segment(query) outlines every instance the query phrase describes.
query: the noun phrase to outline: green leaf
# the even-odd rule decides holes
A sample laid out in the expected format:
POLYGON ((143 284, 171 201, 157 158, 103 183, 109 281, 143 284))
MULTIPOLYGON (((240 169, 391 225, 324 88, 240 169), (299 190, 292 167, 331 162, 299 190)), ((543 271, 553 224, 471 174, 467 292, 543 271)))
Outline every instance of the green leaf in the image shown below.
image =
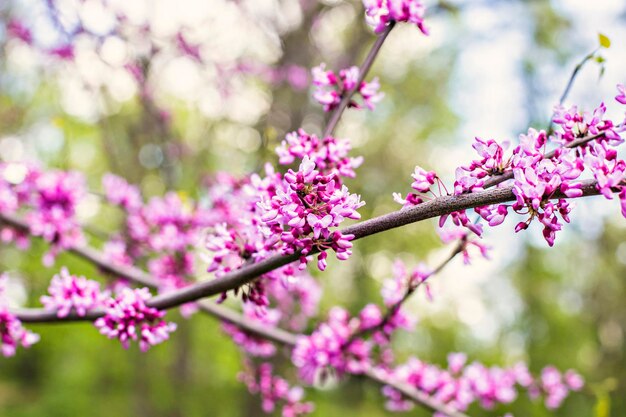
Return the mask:
POLYGON ((605 35, 601 33, 599 33, 598 36, 599 42, 601 47, 608 49, 611 45, 611 42, 609 38, 605 35))

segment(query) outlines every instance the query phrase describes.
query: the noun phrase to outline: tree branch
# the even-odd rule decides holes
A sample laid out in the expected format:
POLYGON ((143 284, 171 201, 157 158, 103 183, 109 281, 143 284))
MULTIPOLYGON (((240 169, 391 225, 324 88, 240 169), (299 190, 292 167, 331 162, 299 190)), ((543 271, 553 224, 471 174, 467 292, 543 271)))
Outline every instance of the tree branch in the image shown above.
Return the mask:
POLYGON ((363 63, 359 68, 359 75, 356 83, 353 88, 346 92, 339 104, 334 110, 324 130, 322 137, 324 138, 331 135, 336 127, 344 111, 348 106, 353 96, 364 80, 372 66, 374 61, 378 54, 385 40, 395 25, 395 21, 391 21, 385 29, 377 38, 363 63))
MULTIPOLYGON (((218 319, 232 324, 252 335, 292 348, 296 343, 299 336, 277 327, 268 327, 262 324, 246 318, 242 315, 226 307, 221 306, 207 300, 202 300, 197 302, 201 311, 218 319)), ((437 401, 426 394, 405 384, 388 380, 372 370, 369 370, 363 374, 367 378, 382 385, 388 385, 419 404, 432 411, 441 413, 450 417, 469 417, 464 414, 456 411, 444 404, 437 401)), ((77 255, 86 259, 107 271, 144 285, 155 287, 157 283, 146 272, 134 267, 120 266, 108 263, 101 253, 90 247, 82 247, 69 250, 77 255)), ((34 308, 30 309, 12 309, 11 313, 25 323, 56 323, 93 321, 102 316, 105 312, 100 309, 89 312, 83 316, 79 316, 72 312, 67 317, 58 318, 55 311, 34 308)), ((15 227, 28 230, 27 224, 15 216, 0 214, 0 220, 15 227)))
MULTIPOLYGON (((505 187, 459 195, 444 195, 416 206, 396 211, 349 226, 340 231, 345 235, 352 234, 355 240, 413 223, 467 209, 508 202, 516 200, 511 187, 505 187)), ((224 275, 223 277, 209 281, 200 282, 178 290, 155 296, 147 302, 148 306, 160 309, 167 309, 238 288, 264 274, 298 260, 302 254, 297 252, 290 255, 278 254, 254 264, 248 265, 224 275)), ((97 252, 80 247, 71 247, 71 251, 99 265, 106 271, 123 276, 130 275, 146 285, 154 285, 154 281, 145 273, 138 273, 134 268, 130 270, 113 264, 97 252)), ((19 228, 28 230, 26 223, 13 214, 0 214, 0 221, 19 228)), ((599 195, 595 180, 584 180, 582 188, 583 196, 599 195)), ((568 198, 558 190, 551 199, 568 198)))

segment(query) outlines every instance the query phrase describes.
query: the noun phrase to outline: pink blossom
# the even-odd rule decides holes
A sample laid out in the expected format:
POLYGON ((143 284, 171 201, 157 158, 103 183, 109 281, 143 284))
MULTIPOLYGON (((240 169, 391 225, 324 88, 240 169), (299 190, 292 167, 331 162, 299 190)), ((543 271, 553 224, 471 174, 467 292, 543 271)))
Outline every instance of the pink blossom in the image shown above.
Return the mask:
POLYGON ((428 31, 424 24, 425 7, 420 0, 363 0, 366 12, 366 20, 369 25, 373 27, 376 33, 382 32, 389 23, 393 21, 400 22, 407 22, 415 25, 419 28, 421 32, 427 35, 428 31))
POLYGON ((102 179, 102 182, 106 197, 109 202, 114 205, 119 205, 127 211, 134 211, 142 206, 142 199, 139 189, 135 186, 131 185, 122 178, 111 174, 105 174, 102 179))
POLYGON ((272 413, 275 409, 277 404, 282 404, 282 417, 296 417, 311 413, 314 409, 313 403, 307 402, 302 402, 304 395, 304 390, 298 386, 291 387, 287 381, 280 377, 273 375, 272 365, 268 363, 262 363, 258 368, 258 372, 255 373, 253 369, 249 369, 245 372, 241 373, 239 377, 246 385, 251 393, 260 395, 262 402, 262 408, 265 413, 272 413))
POLYGON ((412 175, 414 181, 411 185, 411 187, 419 192, 425 193, 425 192, 429 191, 430 187, 434 184, 437 177, 436 173, 433 171, 425 171, 422 167, 416 166, 413 174, 412 175))
POLYGON ((302 128, 297 131, 289 133, 281 143, 276 152, 279 157, 279 163, 285 165, 292 164, 296 159, 301 160, 304 156, 308 156, 315 164, 321 173, 325 175, 331 175, 335 174, 340 177, 345 177, 354 178, 356 174, 354 170, 361 165, 363 157, 347 157, 351 149, 349 140, 345 139, 338 139, 331 136, 321 139, 314 135, 307 134, 302 128))
POLYGON ((584 386, 584 380, 582 376, 575 371, 570 369, 564 375, 564 380, 569 389, 574 390, 572 391, 577 391, 581 390, 584 386))
POLYGON ((176 329, 176 324, 166 322, 162 319, 166 313, 146 306, 145 302, 151 298, 148 288, 134 289, 125 288, 116 298, 109 298, 105 304, 105 317, 98 318, 94 323, 101 333, 109 338, 118 338, 126 350, 130 345, 130 341, 138 341, 141 351, 145 352, 152 346, 163 342, 169 338, 169 334, 176 329))
POLYGON ((39 341, 39 335, 26 330, 19 319, 9 312, 8 307, 8 300, 5 293, 8 280, 8 276, 4 273, 0 273, 0 350, 3 356, 8 357, 14 356, 18 347, 28 348, 39 341))
POLYGON ((193 59, 198 62, 203 62, 200 52, 200 47, 189 42, 180 31, 176 35, 176 42, 179 49, 183 54, 193 59))
POLYGON ((78 173, 72 172, 51 171, 43 174, 36 174, 32 190, 32 211, 28 213, 26 217, 33 235, 40 236, 49 242, 54 243, 50 253, 53 255, 61 249, 66 249, 74 245, 80 245, 83 241, 83 235, 75 217, 77 205, 86 193, 84 177, 78 173))
POLYGON ((448 356, 448 365, 449 369, 453 374, 457 374, 461 371, 467 360, 467 355, 461 352, 459 353, 450 353, 448 356))
POLYGON ((67 45, 62 45, 51 49, 47 51, 48 54, 57 58, 64 60, 70 61, 74 59, 75 55, 74 46, 71 44, 65 44, 67 45))
POLYGON ((4 307, 0 307, 0 340, 1 346, 0 348, 3 356, 8 357, 14 356, 18 347, 21 346, 25 348, 28 348, 39 341, 39 335, 31 332, 22 327, 20 320, 18 319, 4 307))
MULTIPOLYGON (((334 250, 339 259, 346 259, 351 253, 350 238, 332 230, 337 227, 346 219, 360 219, 357 209, 364 205, 359 196, 350 193, 345 185, 341 185, 334 176, 323 175, 318 171, 315 163, 305 154, 298 171, 288 170, 284 177, 287 186, 285 190, 277 189, 273 198, 258 203, 264 221, 276 235, 280 235, 283 243, 283 253, 291 254, 300 249, 305 256, 315 247, 334 250)), ((318 256, 320 269, 325 268, 325 253, 318 256)), ((302 264, 307 261, 303 257, 302 264)))
POLYGON ((330 312, 328 321, 322 324, 309 336, 300 337, 292 353, 292 361, 298 369, 300 377, 305 383, 312 384, 317 381, 325 381, 334 371, 340 378, 345 372, 356 373, 362 373, 369 365, 369 354, 371 347, 366 341, 358 340, 346 345, 352 333, 352 330, 349 323, 350 319, 348 313, 339 307, 335 307, 330 312))
POLYGON ((54 276, 49 287, 48 291, 50 295, 42 296, 41 301, 45 308, 52 310, 57 310, 57 317, 67 317, 73 309, 78 316, 84 316, 87 312, 103 305, 108 295, 107 293, 101 293, 99 282, 88 280, 84 277, 79 277, 70 274, 67 268, 63 267, 60 273, 54 276))
MULTIPOLYGON (((568 388, 562 383, 559 371, 552 367, 548 367, 543 370, 540 378, 536 381, 529 373, 525 365, 518 364, 511 368, 489 367, 477 362, 466 365, 466 355, 462 353, 452 353, 448 356, 449 370, 443 369, 435 365, 426 363, 416 358, 411 358, 404 364, 392 369, 379 368, 375 370, 390 379, 407 384, 431 396, 435 399, 459 411, 466 411, 472 404, 477 403, 483 408, 489 410, 500 404, 511 404, 518 396, 523 388, 534 399, 538 391, 545 394, 546 405, 550 408, 558 408, 568 394, 568 388)), ((410 410, 413 404, 391 387, 387 386, 382 391, 387 400, 387 408, 391 410, 410 410)))
MULTIPOLYGON (((355 66, 340 70, 338 76, 332 71, 326 69, 326 65, 323 63, 312 69, 313 84, 316 88, 312 96, 324 107, 324 111, 328 112, 334 110, 340 103, 344 96, 352 92, 361 96, 363 102, 370 110, 374 110, 376 104, 382 100, 383 94, 379 92, 380 86, 378 79, 374 78, 371 82, 359 81, 359 68, 355 66)), ((351 99, 349 103, 349 107, 362 108, 356 101, 351 99)))

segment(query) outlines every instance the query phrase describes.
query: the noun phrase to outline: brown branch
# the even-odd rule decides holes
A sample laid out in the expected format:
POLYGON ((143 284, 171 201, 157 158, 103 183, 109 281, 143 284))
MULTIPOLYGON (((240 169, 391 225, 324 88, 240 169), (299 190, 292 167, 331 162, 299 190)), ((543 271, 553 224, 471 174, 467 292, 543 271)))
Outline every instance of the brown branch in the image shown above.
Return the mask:
MULTIPOLYGON (((514 201, 515 197, 511 187, 506 187, 466 194, 442 196, 416 206, 394 212, 361 222, 341 230, 342 234, 353 234, 355 240, 378 233, 407 225, 413 223, 463 210, 484 206, 514 201)), ((243 267, 225 275, 221 278, 210 281, 201 282, 163 295, 159 295, 148 301, 148 305, 161 309, 171 308, 182 304, 237 288, 253 280, 259 276, 295 261, 299 258, 300 254, 296 253, 291 255, 276 255, 255 264, 243 267)), ((595 181, 591 180, 582 181, 582 190, 583 196, 599 195, 595 181)), ((559 191, 554 193, 552 199, 569 198, 559 191)))
MULTIPOLYGON (((216 304, 207 300, 202 300, 197 302, 201 311, 220 320, 231 323, 249 334, 292 348, 297 342, 298 336, 294 334, 277 327, 268 327, 260 323, 246 318, 242 315, 228 308, 216 304)), ((139 283, 154 287, 157 283, 148 274, 138 268, 111 264, 95 249, 87 247, 72 248, 71 252, 97 265, 103 270, 139 283)), ((429 410, 453 417, 467 417, 467 416, 432 398, 423 392, 401 383, 385 379, 372 370, 367 370, 364 376, 379 384, 390 386, 429 410)), ((65 318, 58 318, 55 311, 33 308, 31 309, 12 309, 11 313, 25 323, 54 323, 94 321, 105 313, 102 309, 94 310, 83 316, 79 316, 73 312, 65 318)), ((11 216, 0 214, 0 220, 19 228, 28 230, 28 226, 21 219, 11 216)))
POLYGON ((398 391, 405 396, 411 399, 432 411, 440 413, 450 417, 468 417, 467 415, 447 405, 443 404, 421 391, 415 389, 409 385, 398 381, 394 381, 381 373, 376 371, 375 369, 367 369, 363 375, 372 380, 382 385, 387 385, 398 391))
MULTIPOLYGON (((445 195, 413 207, 400 210, 355 224, 340 231, 345 235, 352 234, 355 240, 413 223, 463 210, 484 206, 514 201, 515 197, 511 187, 506 187, 460 195, 445 195)), ((297 252, 291 255, 278 254, 254 264, 248 265, 227 274, 220 278, 201 282, 164 294, 155 296, 147 302, 147 305, 160 309, 169 309, 183 304, 238 288, 264 274, 298 260, 301 255, 297 252)), ((111 263, 101 255, 83 247, 72 247, 71 251, 97 264, 105 270, 114 274, 125 275, 120 272, 128 272, 138 279, 136 280, 150 286, 155 282, 145 273, 138 273, 134 268, 130 270, 111 263)), ((11 214, 0 214, 0 221, 23 229, 26 225, 22 220, 11 214)), ((582 187, 583 196, 599 195, 595 180, 585 180, 582 187)), ((568 197, 558 191, 551 197, 555 199, 568 197)))

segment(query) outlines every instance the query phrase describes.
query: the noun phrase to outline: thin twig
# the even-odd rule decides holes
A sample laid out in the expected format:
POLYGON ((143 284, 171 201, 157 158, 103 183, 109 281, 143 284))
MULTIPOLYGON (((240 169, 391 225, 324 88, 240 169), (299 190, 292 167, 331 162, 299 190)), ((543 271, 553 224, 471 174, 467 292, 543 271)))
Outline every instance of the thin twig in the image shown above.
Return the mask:
POLYGON ((382 33, 377 38, 363 63, 359 68, 359 75, 354 87, 346 92, 339 104, 334 110, 324 130, 323 135, 324 138, 331 135, 336 127, 344 111, 347 107, 356 91, 357 91, 367 75, 385 40, 395 25, 395 21, 391 21, 382 33))
POLYGON ((563 104, 569 94, 575 80, 579 72, 587 62, 594 58, 595 55, 600 48, 596 48, 596 49, 584 57, 575 67, 561 96, 559 100, 559 105, 563 104))
POLYGON ((363 329, 352 334, 349 339, 345 342, 344 346, 349 346, 357 339, 381 330, 383 330, 392 319, 405 302, 416 292, 418 288, 428 280, 443 270, 458 254, 462 252, 466 242, 466 238, 460 238, 451 253, 441 262, 426 276, 420 281, 414 284, 409 282, 405 291, 401 299, 388 308, 382 320, 376 325, 363 329))

